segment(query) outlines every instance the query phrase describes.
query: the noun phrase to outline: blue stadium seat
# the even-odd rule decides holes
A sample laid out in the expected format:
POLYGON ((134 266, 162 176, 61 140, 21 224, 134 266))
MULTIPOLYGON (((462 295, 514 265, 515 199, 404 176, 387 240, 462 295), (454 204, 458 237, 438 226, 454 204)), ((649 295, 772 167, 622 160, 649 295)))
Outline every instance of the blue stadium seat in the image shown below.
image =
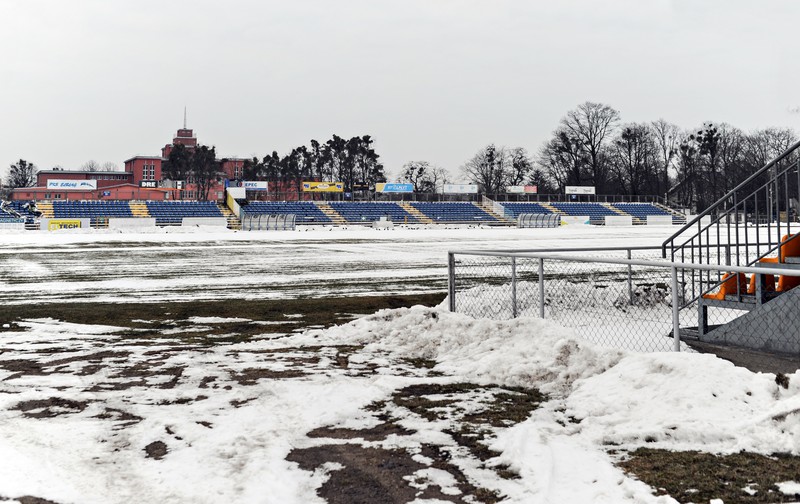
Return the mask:
POLYGON ((369 223, 380 220, 381 217, 386 217, 392 221, 402 223, 419 223, 418 219, 409 213, 398 204, 390 202, 332 202, 328 204, 349 223, 369 223))
POLYGON ((435 222, 475 222, 496 223, 500 222, 496 218, 474 204, 466 202, 412 202, 411 205, 423 214, 435 222))

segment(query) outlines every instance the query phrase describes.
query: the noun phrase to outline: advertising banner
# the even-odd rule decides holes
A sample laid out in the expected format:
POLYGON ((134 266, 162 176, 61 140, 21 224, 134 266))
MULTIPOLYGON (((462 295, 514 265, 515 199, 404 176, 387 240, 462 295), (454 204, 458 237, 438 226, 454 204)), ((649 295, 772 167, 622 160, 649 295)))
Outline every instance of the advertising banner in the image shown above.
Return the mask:
POLYGON ((139 186, 143 188, 157 188, 158 186, 158 181, 152 180, 143 180, 139 182, 139 186))
POLYGON ((268 181, 243 181, 243 187, 248 191, 267 191, 268 185, 268 181))
POLYGON ((412 193, 414 189, 413 184, 409 183, 376 183, 375 188, 376 192, 387 193, 412 193))
POLYGON ((588 195, 595 195, 595 186, 565 186, 565 194, 588 195))
POLYGON ((49 231, 64 229, 74 229, 81 228, 81 219, 50 219, 47 224, 49 231))
POLYGON ((522 186, 507 186, 507 193, 532 193, 534 194, 538 192, 538 186, 534 185, 526 185, 522 186))
POLYGON ((97 189, 97 180, 70 180, 52 179, 47 181, 47 189, 64 190, 93 190, 97 189))
POLYGON ((302 182, 302 190, 305 192, 344 192, 344 186, 342 182, 302 182))
POLYGON ((473 184, 444 184, 443 191, 444 193, 455 194, 473 194, 478 192, 478 186, 473 184))

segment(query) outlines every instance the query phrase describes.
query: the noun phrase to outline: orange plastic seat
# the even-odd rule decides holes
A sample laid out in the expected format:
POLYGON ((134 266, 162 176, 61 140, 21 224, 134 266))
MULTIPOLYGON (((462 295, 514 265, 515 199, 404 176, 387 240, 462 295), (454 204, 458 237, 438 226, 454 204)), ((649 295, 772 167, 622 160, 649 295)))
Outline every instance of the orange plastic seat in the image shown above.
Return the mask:
MULTIPOLYGON (((764 279, 765 287, 765 291, 775 291, 776 287, 775 282, 775 275, 762 275, 764 279)), ((756 280, 758 275, 753 274, 750 279, 749 285, 747 291, 748 294, 755 294, 756 290, 756 280)))
MULTIPOLYGON (((781 239, 782 245, 779 247, 778 256, 759 259, 759 262, 776 264, 777 263, 784 263, 787 257, 800 257, 800 237, 789 241, 790 235, 784 235, 781 239)), ((775 290, 778 292, 784 292, 800 285, 800 276, 792 276, 780 275, 775 290)), ((751 279, 750 286, 747 293, 753 293, 755 286, 754 279, 751 279)), ((768 286, 770 281, 769 278, 773 275, 766 275, 768 286)))
POLYGON ((731 273, 727 273, 722 277, 723 282, 716 293, 712 293, 704 294, 703 297, 707 299, 724 300, 727 295, 733 295, 737 294, 737 285, 738 287, 739 293, 746 293, 748 288, 748 281, 747 276, 743 273, 739 273, 735 275, 731 273))
POLYGON ((780 275, 778 281, 776 291, 780 292, 784 292, 794 288, 800 285, 800 276, 794 276, 780 275))

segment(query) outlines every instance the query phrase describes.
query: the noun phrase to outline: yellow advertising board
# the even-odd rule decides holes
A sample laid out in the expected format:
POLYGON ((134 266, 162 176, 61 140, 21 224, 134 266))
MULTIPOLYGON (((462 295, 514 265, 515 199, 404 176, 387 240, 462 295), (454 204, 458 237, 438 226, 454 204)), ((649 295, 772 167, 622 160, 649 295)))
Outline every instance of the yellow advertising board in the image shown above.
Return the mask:
POLYGON ((48 223, 48 231, 63 229, 72 229, 81 228, 81 221, 78 219, 51 219, 48 223))
POLYGON ((343 192, 344 186, 342 182, 302 182, 302 188, 303 192, 343 192))

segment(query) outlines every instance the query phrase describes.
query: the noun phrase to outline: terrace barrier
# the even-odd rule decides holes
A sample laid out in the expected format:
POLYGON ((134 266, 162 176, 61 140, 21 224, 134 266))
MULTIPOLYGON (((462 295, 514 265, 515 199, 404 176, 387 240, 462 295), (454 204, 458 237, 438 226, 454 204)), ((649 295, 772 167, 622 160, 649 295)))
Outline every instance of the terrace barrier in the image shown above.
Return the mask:
MULTIPOLYGON (((503 251, 460 250, 448 252, 449 292, 449 310, 482 318, 505 319, 527 316, 550 319, 565 327, 572 328, 577 336, 603 346, 640 352, 659 351, 711 351, 720 355, 736 354, 750 369, 792 371, 800 366, 800 314, 796 309, 800 292, 790 292, 769 302, 754 303, 748 311, 701 298, 690 303, 692 309, 685 309, 687 300, 692 299, 687 277, 709 271, 761 279, 776 275, 797 275, 799 271, 786 268, 743 267, 730 265, 669 262, 660 258, 660 249, 649 247, 622 247, 624 248, 503 251), (700 324, 705 324, 705 331, 697 331, 700 324)), ((730 263, 730 250, 727 245, 719 248, 730 263)), ((747 288, 742 281, 737 288, 747 288)))

